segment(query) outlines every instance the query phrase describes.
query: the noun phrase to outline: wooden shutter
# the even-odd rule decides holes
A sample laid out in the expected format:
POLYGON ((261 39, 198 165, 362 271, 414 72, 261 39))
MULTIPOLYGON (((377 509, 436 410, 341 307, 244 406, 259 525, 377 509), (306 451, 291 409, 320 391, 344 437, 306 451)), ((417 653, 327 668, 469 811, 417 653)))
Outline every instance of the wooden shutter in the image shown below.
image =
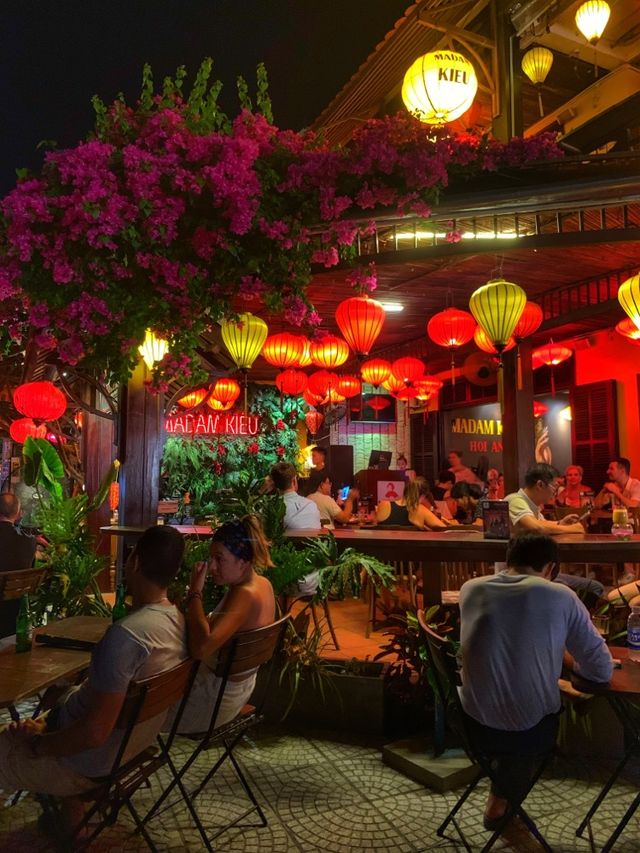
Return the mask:
POLYGON ((571 392, 573 462, 584 468, 583 482, 598 492, 606 479, 606 470, 610 461, 618 455, 618 440, 616 394, 616 380, 607 380, 574 387, 571 392))
POLYGON ((425 425, 423 413, 411 415, 410 421, 411 433, 411 466, 417 474, 426 478, 432 487, 435 476, 435 443, 437 413, 430 413, 425 425))

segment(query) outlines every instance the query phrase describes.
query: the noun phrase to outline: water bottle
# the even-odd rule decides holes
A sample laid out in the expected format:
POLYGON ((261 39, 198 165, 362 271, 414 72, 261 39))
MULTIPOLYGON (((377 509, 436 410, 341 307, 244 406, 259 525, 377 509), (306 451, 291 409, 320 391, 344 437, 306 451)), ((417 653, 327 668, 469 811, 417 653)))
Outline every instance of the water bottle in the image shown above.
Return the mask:
POLYGON ((28 594, 22 596, 16 622, 16 653, 29 652, 32 647, 32 624, 29 600, 28 594))
POLYGON ((115 623, 127 615, 127 609, 125 601, 126 594, 124 584, 118 584, 116 590, 116 598, 112 610, 112 622, 115 623))
POLYGON ((628 618, 627 629, 628 660, 633 661, 640 663, 640 606, 632 606, 630 614, 628 618))

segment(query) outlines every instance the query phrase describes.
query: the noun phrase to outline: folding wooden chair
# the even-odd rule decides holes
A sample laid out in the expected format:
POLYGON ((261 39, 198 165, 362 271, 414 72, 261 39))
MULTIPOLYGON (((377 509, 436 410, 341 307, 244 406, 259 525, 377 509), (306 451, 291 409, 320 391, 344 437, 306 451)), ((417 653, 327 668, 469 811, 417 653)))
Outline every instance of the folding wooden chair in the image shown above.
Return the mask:
MULTIPOLYGON (((197 743, 192 753, 178 771, 172 760, 167 761, 174 778, 142 820, 141 829, 161 808, 173 790, 177 786, 194 820, 206 850, 213 851, 212 842, 229 829, 238 824, 255 811, 261 823, 249 826, 267 826, 267 818, 258 802, 234 752, 235 747, 243 736, 263 719, 261 708, 268 694, 272 670, 264 681, 258 706, 245 705, 236 718, 217 727, 217 720, 227 682, 231 676, 248 672, 270 662, 282 644, 290 616, 288 612, 284 617, 265 627, 237 634, 219 652, 215 675, 220 678, 220 687, 207 730, 204 734, 191 736, 197 743), (243 813, 222 827, 215 827, 216 832, 209 836, 196 810, 195 801, 228 758, 251 804, 243 813), (183 782, 185 775, 203 752, 218 745, 222 745, 222 753, 213 766, 193 791, 187 792, 183 782)), ((167 753, 170 745, 164 744, 167 753)), ((165 805, 162 811, 171 806, 165 805)))
MULTIPOLYGON (((446 710, 446 721, 449 727, 460 740, 469 758, 478 765, 480 771, 475 779, 469 784, 437 831, 438 837, 444 837, 449 823, 453 824, 466 850, 471 853, 471 847, 455 817, 482 778, 486 778, 495 783, 496 774, 492 764, 495 756, 488 754, 476 745, 469 730, 469 719, 463 710, 458 691, 461 681, 455 651, 449 640, 437 634, 426 624, 423 611, 419 609, 417 616, 420 627, 426 642, 426 651, 438 700, 446 710)), ((552 853, 552 849, 522 806, 524 800, 536 783, 547 764, 551 753, 539 757, 533 776, 525 793, 517 800, 508 800, 508 806, 504 816, 480 852, 487 853, 494 845, 509 822, 516 816, 520 817, 530 833, 545 851, 552 853)))
POLYGON ((150 849, 156 851, 156 847, 131 800, 138 789, 169 760, 169 753, 197 668, 197 662, 188 659, 172 669, 130 684, 116 727, 124 733, 109 776, 96 781, 96 786, 78 798, 90 805, 82 819, 69 838, 61 823, 59 811, 53 798, 46 796, 39 797, 44 810, 51 820, 58 841, 62 849, 83 850, 93 842, 105 828, 114 825, 123 806, 127 808, 150 849), (180 707, 168 737, 157 746, 151 746, 132 758, 125 759, 130 738, 136 725, 167 711, 179 701, 180 707), (87 837, 79 837, 86 829, 87 837))
POLYGON ((46 570, 39 568, 31 568, 22 570, 0 572, 0 602, 19 599, 25 594, 31 594, 36 591, 45 574, 46 570))

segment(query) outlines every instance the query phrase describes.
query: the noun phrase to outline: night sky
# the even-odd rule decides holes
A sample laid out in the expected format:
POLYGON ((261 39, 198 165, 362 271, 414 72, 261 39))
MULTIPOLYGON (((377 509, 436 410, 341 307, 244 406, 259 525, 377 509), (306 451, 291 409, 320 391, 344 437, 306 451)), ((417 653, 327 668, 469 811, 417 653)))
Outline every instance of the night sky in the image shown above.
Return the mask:
POLYGON ((95 93, 108 103, 122 90, 130 103, 139 94, 142 64, 150 62, 157 82, 183 64, 193 73, 206 55, 214 59, 214 75, 225 84, 220 103, 231 116, 238 112, 234 80, 241 73, 252 86, 258 61, 266 62, 276 126, 298 129, 311 123, 408 7, 409 0, 179 0, 4 0, 0 8, 0 99, 2 122, 0 137, 0 197, 14 186, 16 167, 37 168, 43 156, 36 146, 43 140, 55 140, 59 147, 70 147, 85 136, 94 122, 90 99, 95 93))

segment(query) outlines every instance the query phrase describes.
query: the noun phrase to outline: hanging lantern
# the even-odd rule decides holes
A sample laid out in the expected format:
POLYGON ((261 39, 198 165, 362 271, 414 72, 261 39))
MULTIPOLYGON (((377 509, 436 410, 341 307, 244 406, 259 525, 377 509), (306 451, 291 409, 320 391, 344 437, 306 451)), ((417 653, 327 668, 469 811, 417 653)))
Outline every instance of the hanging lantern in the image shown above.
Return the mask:
POLYGON ((406 401, 417 398, 418 392, 416 388, 412 386, 405 386, 398 391, 395 395, 397 399, 402 401, 406 401))
POLYGON ((148 369, 151 370, 156 362, 162 361, 169 349, 169 345, 167 340, 159 337, 151 330, 147 328, 143 343, 137 348, 144 361, 148 369))
POLYGON ((24 417, 16 420, 11 423, 9 429, 9 433, 12 440, 17 443, 24 444, 27 437, 38 438, 45 438, 47 434, 47 429, 46 424, 36 425, 32 419, 24 417))
POLYGON ((427 401, 443 387, 443 382, 435 377, 424 376, 414 384, 415 390, 417 391, 416 398, 421 401, 427 401))
POLYGON ((275 383, 281 394, 293 396, 299 396, 306 390, 308 383, 308 378, 306 374, 299 370, 288 369, 278 374, 275 378, 275 383))
POLYGON ((345 402, 346 397, 342 394, 335 388, 329 387, 327 391, 327 395, 323 402, 328 402, 333 404, 345 402))
POLYGON ((312 361, 310 353, 310 342, 305 336, 299 336, 303 344, 303 350, 301 355, 296 366, 302 368, 306 367, 312 364, 312 361))
MULTIPOLYGON (((479 349, 492 355, 496 355, 498 352, 497 350, 482 327, 478 325, 474 332, 473 338, 476 345, 479 349)), ((509 340, 503 351, 508 351, 516 346, 516 342, 513 335, 509 340)))
POLYGON ((65 412, 67 405, 67 401, 64 393, 49 381, 40 381, 22 384, 13 391, 13 403, 18 412, 35 421, 51 421, 60 418, 65 412))
POLYGON ((595 44, 602 35, 610 17, 610 8, 608 4, 605 0, 587 0, 576 10, 575 21, 578 28, 582 34, 591 44, 595 44))
POLYGON ((451 355, 451 377, 452 385, 455 384, 455 361, 454 354, 456 349, 470 341, 473 336, 476 324, 473 318, 469 312, 450 307, 434 315, 427 324, 427 333, 429 337, 435 344, 449 348, 451 355))
POLYGON ((540 116, 544 116, 541 87, 547 77, 553 63, 553 53, 545 47, 537 46, 530 50, 523 56, 521 66, 523 71, 529 79, 536 87, 537 91, 540 116))
POLYGON ((379 413, 391 405, 390 400, 384 397, 379 396, 375 396, 366 401, 366 405, 370 408, 375 412, 375 419, 378 420, 379 418, 379 413))
POLYGON ((533 412, 534 418, 540 417, 548 412, 548 406, 538 400, 534 400, 533 405, 533 412))
POLYGON ((407 388, 424 375, 425 367, 422 360, 412 357, 402 357, 394 361, 391 366, 392 374, 395 378, 402 381, 407 388))
POLYGON ((550 367, 551 381, 551 394, 555 397, 555 390, 554 367, 565 361, 572 356, 573 352, 570 348, 562 345, 554 344, 551 339, 548 344, 535 350, 532 355, 532 367, 533 365, 535 356, 535 363, 536 367, 546 365, 550 367))
POLYGON ((249 370, 260 352, 267 336, 268 332, 267 324, 260 318, 250 313, 242 313, 237 320, 223 320, 221 324, 221 330, 223 341, 237 367, 241 370, 249 370))
POLYGON ((635 275, 623 282, 618 291, 618 300, 620 304, 635 325, 640 329, 640 275, 635 275))
POLYGON ((342 339, 332 335, 326 335, 322 339, 310 343, 310 353, 313 364, 326 369, 331 370, 342 365, 349 358, 349 348, 346 342, 342 339))
POLYGON ((398 378, 392 374, 382 384, 384 388, 388 390, 392 394, 397 394, 402 388, 406 387, 404 380, 398 378))
POLYGON ((201 404, 207 395, 207 389, 198 389, 188 393, 184 396, 177 400, 178 405, 188 409, 194 408, 201 404))
POLYGON ((345 398, 349 398, 355 396, 361 392, 361 382, 356 376, 348 375, 338 376, 338 380, 336 386, 336 391, 345 398))
POLYGON ((383 359, 371 359, 362 363, 361 370, 361 375, 364 381, 376 387, 380 386, 391 374, 391 363, 383 359))
POLYGON ((473 65, 466 57, 459 53, 448 50, 429 52, 417 59, 405 73, 401 92, 403 101, 409 112, 421 121, 433 125, 441 125, 452 121, 463 115, 470 107, 476 95, 478 83, 473 65))
POLYGON ((233 407, 235 401, 231 401, 223 403, 216 399, 211 396, 207 401, 207 405, 213 410, 217 412, 221 412, 228 411, 233 407))
POLYGON ((631 342, 640 344, 640 330, 631 319, 628 317, 622 320, 616 325, 615 330, 616 332, 631 342))
POLYGON ((526 303, 526 295, 524 290, 516 284, 507 281, 503 279, 496 279, 489 282, 475 291, 470 298, 470 309, 477 322, 487 334, 499 353, 503 352, 518 323, 526 303))
POLYGON ((524 308, 516 325, 513 334, 517 344, 537 331, 543 320, 543 310, 536 302, 526 301, 524 308))
POLYGON ((339 328, 347 343, 357 355, 367 355, 381 332, 385 317, 385 311, 381 303, 367 296, 357 296, 345 300, 338 305, 335 316, 339 328))
POLYGON ((298 365, 303 354, 304 350, 304 341, 300 336, 285 332, 273 335, 267 337, 262 348, 262 356, 272 365, 284 370, 284 369, 298 365))
POLYGON ((222 378, 217 380, 212 390, 210 399, 215 400, 222 404, 230 403, 233 405, 240 395, 241 391, 240 385, 234 379, 228 378, 222 378))
POLYGON ((321 403, 324 397, 324 394, 316 394, 308 388, 302 394, 303 399, 307 404, 311 406, 315 406, 321 403))
POLYGON ((312 436, 315 436, 324 420, 324 416, 316 410, 312 409, 305 414, 304 418, 308 429, 312 436))
POLYGON ((308 380, 308 388, 311 393, 319 396, 321 399, 325 397, 329 387, 336 387, 337 378, 336 374, 330 372, 325 370, 320 370, 309 375, 308 380))

